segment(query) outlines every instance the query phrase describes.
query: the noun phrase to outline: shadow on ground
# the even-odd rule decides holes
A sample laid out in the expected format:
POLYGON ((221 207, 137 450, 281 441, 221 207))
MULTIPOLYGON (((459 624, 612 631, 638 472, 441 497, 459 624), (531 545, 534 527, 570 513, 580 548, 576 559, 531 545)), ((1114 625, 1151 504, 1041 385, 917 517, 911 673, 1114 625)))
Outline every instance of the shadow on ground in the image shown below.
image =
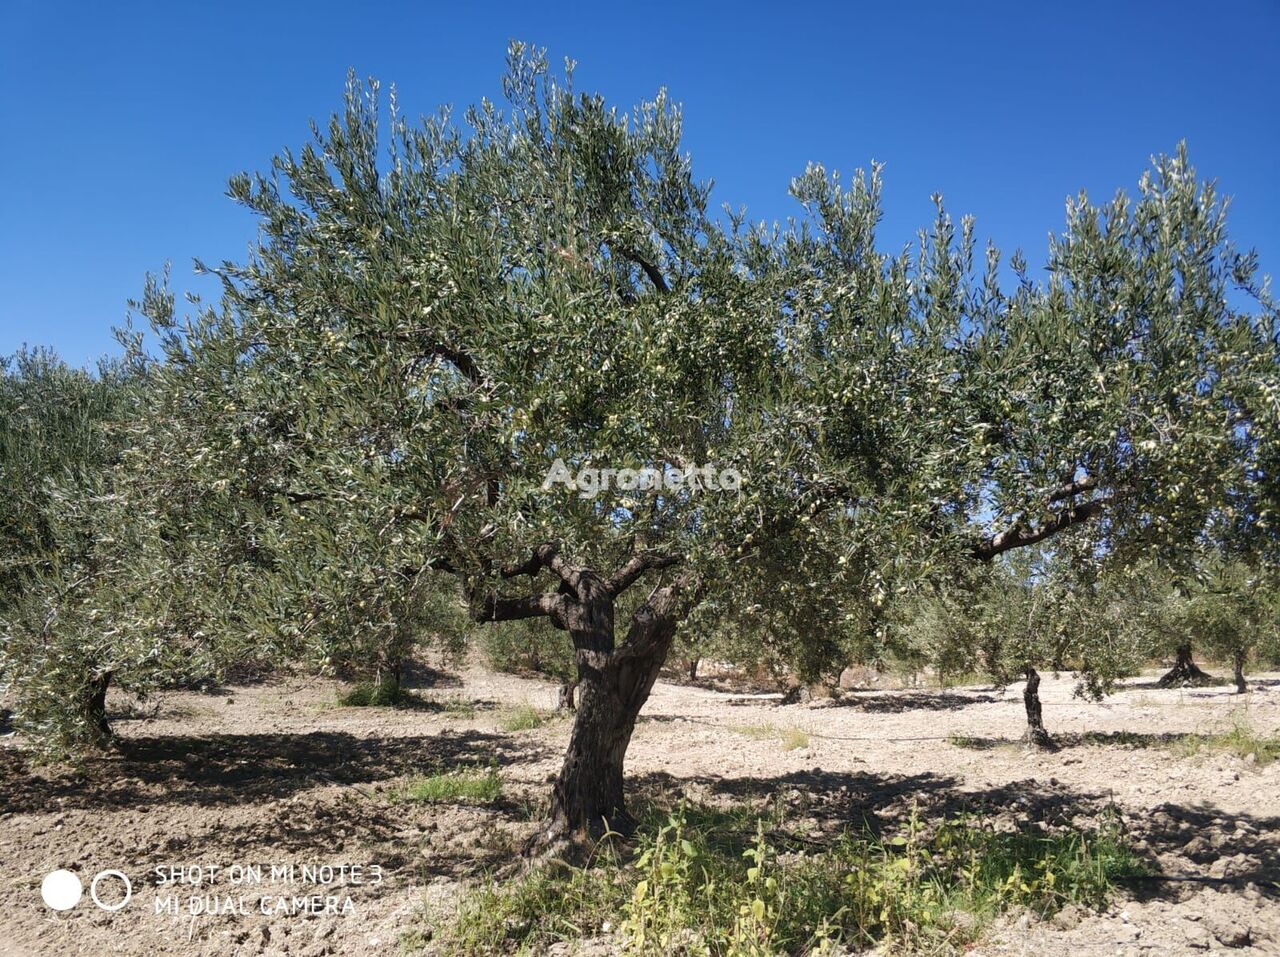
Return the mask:
MULTIPOLYGON (((710 775, 678 779, 660 772, 637 779, 632 792, 641 802, 670 807, 685 799, 705 803, 750 803, 761 816, 782 805, 785 819, 810 825, 800 845, 829 840, 842 831, 868 829, 873 835, 898 829, 913 812, 925 823, 970 814, 998 828, 1042 832, 1063 826, 1088 830, 1120 812, 1107 793, 1075 791, 1052 781, 1029 779, 976 790, 962 789, 960 778, 928 772, 911 774, 835 773, 816 768, 774 776, 727 778, 710 775)), ((1141 855, 1151 864, 1152 876, 1135 880, 1131 891, 1139 898, 1181 899, 1204 884, 1240 888, 1253 883, 1260 892, 1280 899, 1280 818, 1226 813, 1214 807, 1164 804, 1146 813, 1124 817, 1123 826, 1141 855)))
POLYGON ((1000 701, 1013 702, 1015 697, 1000 697, 990 694, 965 694, 943 691, 902 691, 898 692, 878 692, 870 694, 845 693, 829 702, 826 707, 849 708, 869 713, 896 713, 917 710, 939 711, 948 710, 957 710, 974 705, 1000 701))
MULTIPOLYGON (((51 810, 126 811, 165 810, 181 828, 152 827, 136 850, 159 857, 188 855, 192 848, 232 847, 262 854, 330 855, 374 848, 383 865, 423 877, 470 874, 516 858, 520 839, 532 830, 545 784, 487 806, 401 804, 387 783, 407 775, 468 766, 518 767, 546 758, 551 748, 526 738, 472 730, 428 735, 360 736, 338 732, 126 737, 120 754, 86 762, 81 768, 32 768, 22 753, 0 749, 0 807, 8 814, 47 815, 51 810)), ((911 773, 836 772, 815 768, 779 774, 727 778, 710 772, 678 778, 659 771, 630 779, 629 796, 635 806, 671 807, 687 797, 703 805, 746 808, 758 816, 780 807, 797 846, 831 839, 843 830, 894 831, 914 812, 926 824, 962 814, 976 815, 996 828, 1039 832, 1058 827, 1090 828, 1117 811, 1107 793, 1072 790, 1051 779, 1027 779, 971 790, 959 776, 923 771, 911 773)), ((1262 893, 1280 897, 1280 818, 1226 812, 1207 806, 1167 804, 1124 820, 1140 853, 1167 879, 1135 882, 1134 893, 1143 898, 1179 899, 1204 883, 1238 888, 1253 882, 1262 893)), ((1078 743, 1162 744, 1170 735, 1082 735, 1078 743)))
POLYGON ((116 753, 85 760, 79 768, 32 768, 24 755, 12 750, 0 751, 0 806, 10 813, 39 813, 53 807, 90 809, 128 807, 138 809, 171 805, 235 805, 283 799, 315 787, 330 785, 367 785, 411 774, 468 765, 504 764, 536 760, 544 750, 535 743, 479 730, 426 735, 358 736, 342 732, 230 734, 122 738, 116 753))

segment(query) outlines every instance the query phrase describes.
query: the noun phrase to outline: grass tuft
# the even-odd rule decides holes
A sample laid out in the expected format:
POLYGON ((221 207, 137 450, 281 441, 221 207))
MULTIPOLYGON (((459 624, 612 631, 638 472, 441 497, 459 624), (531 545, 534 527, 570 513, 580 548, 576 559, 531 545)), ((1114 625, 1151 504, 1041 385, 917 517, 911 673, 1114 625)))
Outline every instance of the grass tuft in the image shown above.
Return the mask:
POLYGON ((493 803, 501 797, 503 788, 502 780, 496 768, 491 767, 486 769, 454 770, 413 778, 394 797, 399 802, 486 804, 493 803))
POLYGON ((500 721, 501 726, 505 731, 514 732, 537 729, 550 720, 551 715, 546 712, 541 711, 527 703, 520 706, 506 710, 502 715, 500 721))
POLYGON ((432 705, 441 712, 460 719, 470 719, 475 717, 478 709, 475 702, 458 696, 452 696, 433 700, 432 705))
POLYGON ((1175 743, 1176 751, 1185 756, 1193 756, 1203 753, 1228 753, 1246 761, 1252 754, 1255 765, 1262 767, 1280 758, 1280 738, 1264 736, 1246 722, 1237 721, 1229 731, 1205 735, 1188 734, 1180 736, 1175 743))
POLYGON ((786 750, 792 750, 807 749, 810 745, 810 737, 808 733, 799 729, 792 728, 786 730, 782 736, 782 747, 786 750))
POLYGON ((810 735, 801 729, 790 727, 780 727, 770 724, 762 725, 738 725, 731 728, 734 732, 758 741, 778 741, 784 750, 795 750, 808 748, 810 744, 810 735))
POLYGON ((355 685, 338 699, 339 707, 401 707, 415 704, 416 700, 412 693, 405 689, 392 678, 377 683, 371 682, 362 682, 355 685))

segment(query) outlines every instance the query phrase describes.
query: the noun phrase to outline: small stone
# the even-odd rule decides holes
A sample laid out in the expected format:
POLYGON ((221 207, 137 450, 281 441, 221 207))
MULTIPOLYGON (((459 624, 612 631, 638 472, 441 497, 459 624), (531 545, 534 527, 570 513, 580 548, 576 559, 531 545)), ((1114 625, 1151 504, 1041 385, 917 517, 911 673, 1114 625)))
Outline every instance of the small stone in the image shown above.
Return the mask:
POLYGON ((1075 904, 1069 904, 1064 907, 1053 917, 1052 922, 1055 926, 1063 930, 1070 930, 1078 926, 1082 918, 1082 912, 1075 904))
POLYGON ((1211 935, 1202 927, 1197 924, 1184 924, 1180 929, 1183 939, 1188 946, 1194 949, 1205 950, 1210 948, 1212 941, 1211 935))

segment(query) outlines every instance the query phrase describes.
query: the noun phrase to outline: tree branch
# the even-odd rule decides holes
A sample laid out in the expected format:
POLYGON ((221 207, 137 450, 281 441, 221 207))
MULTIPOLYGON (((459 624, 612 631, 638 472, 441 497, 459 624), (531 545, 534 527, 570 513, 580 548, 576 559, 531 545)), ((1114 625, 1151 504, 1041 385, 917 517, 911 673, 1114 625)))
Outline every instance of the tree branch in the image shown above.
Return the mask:
POLYGON ((539 617, 563 617, 564 596, 553 593, 541 593, 517 598, 503 597, 492 594, 471 603, 471 617, 476 623, 520 620, 539 617))
POLYGON ((615 598, 651 569, 664 569, 680 562, 679 556, 661 555, 650 551, 633 556, 606 581, 606 590, 615 598))
POLYGON ((623 247, 619 249, 623 257, 637 265, 646 275, 658 291, 665 294, 671 290, 661 271, 652 263, 631 249, 623 247))
POLYGON ((1066 529, 1094 518, 1103 512, 1107 505, 1113 503, 1115 496, 1103 496, 1061 511, 1039 528, 1025 528, 1018 522, 1010 528, 982 540, 972 550, 975 557, 983 561, 990 561, 1002 553, 1018 548, 1036 544, 1066 529))
POLYGON ((1073 497, 1086 491, 1091 491, 1097 487, 1097 479, 1089 475, 1077 481, 1072 481, 1061 486, 1050 493, 1048 501, 1052 503, 1073 497))
POLYGON ((582 599, 581 588, 586 574, 585 570, 572 565, 561 556, 559 542, 547 542, 535 547, 528 558, 521 562, 506 566, 499 571, 503 578, 512 578, 524 575, 535 576, 545 567, 559 578, 571 591, 575 597, 582 599))

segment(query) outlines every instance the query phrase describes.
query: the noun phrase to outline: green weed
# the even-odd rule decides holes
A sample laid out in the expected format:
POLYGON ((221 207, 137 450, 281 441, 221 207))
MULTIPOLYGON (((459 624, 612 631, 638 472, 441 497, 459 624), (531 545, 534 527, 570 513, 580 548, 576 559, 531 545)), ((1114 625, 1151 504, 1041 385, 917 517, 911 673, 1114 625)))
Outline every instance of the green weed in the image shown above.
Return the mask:
POLYGON ((486 769, 468 769, 447 771, 413 778, 395 795, 395 800, 405 802, 486 804, 495 802, 501 797, 503 788, 502 780, 496 768, 491 767, 486 769))
POLYGON ((810 744, 810 735, 801 729, 790 727, 780 727, 770 724, 765 725, 738 725, 731 728, 734 732, 759 741, 767 741, 774 740, 778 741, 784 750, 794 750, 808 748, 810 744))
POLYGON ((501 727, 507 732, 514 732, 537 729, 548 721, 551 717, 548 713, 541 711, 526 703, 526 704, 508 710, 503 713, 500 720, 501 727))
POLYGON ((393 679, 387 679, 377 683, 361 681, 337 699, 340 707, 399 707, 416 704, 416 698, 393 679))
POLYGON ((642 827, 634 855, 626 861, 609 850, 587 871, 558 864, 538 868, 511 883, 486 887, 463 904, 456 922, 444 930, 443 942, 451 954, 542 953, 554 943, 611 934, 624 952, 639 955, 679 954, 736 957, 833 953, 838 947, 941 954, 962 952, 998 914, 1023 907, 1046 916, 1068 903, 1096 909, 1106 906, 1119 879, 1145 871, 1113 820, 1092 831, 1004 832, 980 817, 959 816, 927 829, 914 814, 898 834, 885 838, 866 831, 845 833, 823 846, 781 832, 778 817, 758 818, 746 812, 685 806, 642 827))

